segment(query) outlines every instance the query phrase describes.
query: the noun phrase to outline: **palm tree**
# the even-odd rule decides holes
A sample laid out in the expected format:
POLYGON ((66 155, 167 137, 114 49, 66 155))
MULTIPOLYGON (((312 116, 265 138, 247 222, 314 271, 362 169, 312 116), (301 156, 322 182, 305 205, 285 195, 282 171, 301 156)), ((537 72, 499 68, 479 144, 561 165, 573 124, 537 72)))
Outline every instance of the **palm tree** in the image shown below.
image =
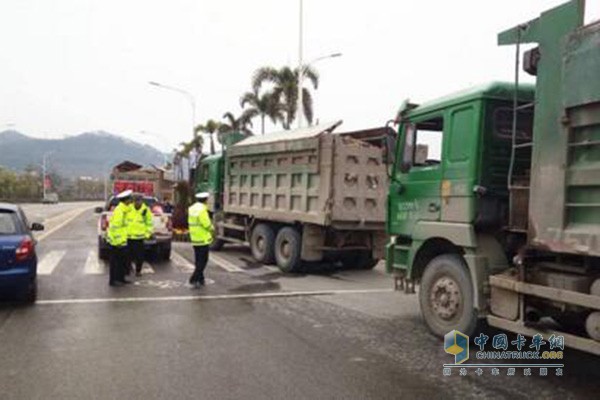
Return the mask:
POLYGON ((180 145, 182 148, 179 153, 180 153, 181 157, 187 159, 188 174, 191 169, 191 165, 190 154, 194 148, 193 143, 192 141, 188 142, 181 142, 180 145))
POLYGON ((221 123, 210 118, 205 124, 198 125, 195 129, 195 133, 199 132, 208 133, 210 136, 210 148, 211 154, 215 154, 214 134, 219 132, 221 123))
POLYGON ((243 113, 239 117, 235 117, 233 113, 227 112, 222 116, 225 122, 221 122, 219 127, 218 134, 218 140, 223 145, 225 136, 230 133, 237 132, 247 136, 251 136, 253 134, 249 127, 252 127, 252 123, 249 117, 243 113))
POLYGON ((269 117, 271 121, 275 124, 279 121, 284 121, 284 109, 282 105, 274 95, 273 92, 268 92, 261 95, 258 90, 254 90, 251 92, 247 92, 241 97, 240 102, 242 108, 248 106, 241 115, 249 121, 259 115, 261 119, 261 132, 264 136, 265 126, 265 118, 269 117))
MULTIPOLYGON (((271 67, 262 67, 255 72, 253 79, 253 90, 258 92, 264 83, 271 83, 273 87, 272 91, 273 95, 283 107, 285 115, 283 123, 285 129, 289 129, 296 116, 297 110, 298 79, 299 73, 298 67, 295 69, 285 66, 279 69, 271 67)), ((312 96, 308 88, 303 88, 303 107, 305 116, 309 124, 312 123, 313 115, 313 105, 312 96)), ((317 72, 311 67, 307 66, 302 69, 304 75, 312 84, 315 90, 318 88, 319 77, 317 72)))

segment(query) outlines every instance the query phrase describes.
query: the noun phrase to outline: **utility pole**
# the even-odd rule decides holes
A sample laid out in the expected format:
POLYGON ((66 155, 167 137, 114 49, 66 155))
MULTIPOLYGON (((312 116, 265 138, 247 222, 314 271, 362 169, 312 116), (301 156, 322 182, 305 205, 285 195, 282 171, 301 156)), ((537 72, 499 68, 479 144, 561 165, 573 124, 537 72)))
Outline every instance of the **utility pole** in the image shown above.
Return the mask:
POLYGON ((47 159, 50 154, 52 154, 52 152, 47 152, 43 154, 42 165, 42 182, 43 196, 42 200, 46 199, 47 194, 46 190, 47 172, 47 159))

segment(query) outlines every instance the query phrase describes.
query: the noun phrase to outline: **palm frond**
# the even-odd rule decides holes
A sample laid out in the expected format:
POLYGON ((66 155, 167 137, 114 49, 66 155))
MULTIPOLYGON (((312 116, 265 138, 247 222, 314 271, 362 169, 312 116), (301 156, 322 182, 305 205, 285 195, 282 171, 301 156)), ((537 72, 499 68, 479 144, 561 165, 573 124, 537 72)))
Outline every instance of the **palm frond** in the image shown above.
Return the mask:
POLYGON ((272 67, 262 67, 255 71, 252 80, 252 87, 255 92, 259 91, 261 87, 265 82, 269 82, 273 83, 277 82, 279 75, 278 70, 272 67))

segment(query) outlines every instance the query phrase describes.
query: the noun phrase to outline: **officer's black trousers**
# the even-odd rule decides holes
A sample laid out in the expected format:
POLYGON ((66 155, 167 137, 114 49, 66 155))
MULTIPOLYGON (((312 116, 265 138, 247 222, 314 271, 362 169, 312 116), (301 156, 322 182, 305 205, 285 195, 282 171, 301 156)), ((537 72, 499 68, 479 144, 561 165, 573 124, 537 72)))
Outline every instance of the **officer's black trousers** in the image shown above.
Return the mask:
POLYGON ((135 239, 128 239, 128 250, 131 260, 129 261, 135 265, 136 272, 141 272, 144 260, 144 240, 142 239, 139 240, 135 239))
POLYGON ((208 261, 209 253, 209 245, 203 246, 193 246, 195 255, 195 270, 190 278, 189 283, 193 284, 197 282, 204 283, 204 271, 206 267, 208 261))
POLYGON ((127 250, 126 246, 110 246, 109 271, 109 283, 112 284, 116 282, 123 282, 125 279, 125 273, 128 260, 127 250))

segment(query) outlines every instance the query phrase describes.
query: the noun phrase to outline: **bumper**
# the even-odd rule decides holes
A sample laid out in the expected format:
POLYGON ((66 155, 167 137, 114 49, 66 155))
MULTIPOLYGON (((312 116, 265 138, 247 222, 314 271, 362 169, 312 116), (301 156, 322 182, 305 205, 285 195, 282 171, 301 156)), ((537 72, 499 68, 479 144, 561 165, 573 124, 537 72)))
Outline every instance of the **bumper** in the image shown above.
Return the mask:
MULTIPOLYGON (((172 235, 158 235, 152 239, 148 239, 144 240, 144 247, 149 248, 156 246, 169 246, 172 241, 172 235)), ((101 249, 106 249, 110 247, 107 242, 105 236, 100 237, 99 245, 101 249)))
POLYGON ((147 247, 152 247, 157 245, 162 246, 169 245, 172 241, 172 235, 157 235, 152 239, 148 239, 144 240, 144 245, 147 247))
POLYGON ((35 273, 31 267, 23 266, 25 267, 18 267, 4 270, 0 270, 0 289, 6 290, 15 288, 20 289, 27 287, 31 281, 35 278, 35 273))

